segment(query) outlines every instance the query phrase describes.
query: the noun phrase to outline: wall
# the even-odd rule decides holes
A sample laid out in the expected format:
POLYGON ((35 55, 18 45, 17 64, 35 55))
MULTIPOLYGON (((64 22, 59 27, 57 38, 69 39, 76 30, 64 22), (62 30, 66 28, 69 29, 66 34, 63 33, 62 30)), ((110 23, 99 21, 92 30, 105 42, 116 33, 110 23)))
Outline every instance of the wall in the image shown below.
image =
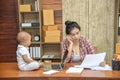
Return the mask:
POLYGON ((16 61, 16 45, 17 47, 16 35, 18 31, 18 25, 17 20, 18 22, 17 13, 17 0, 6 0, 8 1, 4 0, 0 0, 0 62, 9 62, 16 61))
MULTIPOLYGON (((78 22, 82 29, 81 34, 88 38, 92 43, 96 48, 97 46, 97 53, 102 52, 106 52, 107 54, 106 58, 107 62, 111 62, 112 56, 113 58, 114 48, 114 20, 115 10, 114 12, 115 6, 115 0, 62 0, 63 4, 62 3, 63 9, 63 23, 65 22, 67 20, 74 20, 78 22)), ((63 31, 64 32, 63 35, 65 35, 65 25, 63 24, 63 31)))
MULTIPOLYGON (((110 61, 112 58, 114 51, 114 12, 115 0, 62 0, 62 15, 63 31, 63 35, 65 35, 65 28, 64 24, 65 20, 74 20, 78 22, 82 28, 82 32, 81 32, 85 37, 89 38, 93 45, 97 47, 98 52, 107 52, 107 55, 106 60, 110 62, 110 61)), ((17 7, 17 0, 7 0, 7 3, 6 0, 0 0, 0 38, 0 62, 12 61, 16 61, 16 54, 15 54, 17 43, 16 39, 16 35, 19 29, 18 30, 18 25, 17 20, 18 22, 17 7)))

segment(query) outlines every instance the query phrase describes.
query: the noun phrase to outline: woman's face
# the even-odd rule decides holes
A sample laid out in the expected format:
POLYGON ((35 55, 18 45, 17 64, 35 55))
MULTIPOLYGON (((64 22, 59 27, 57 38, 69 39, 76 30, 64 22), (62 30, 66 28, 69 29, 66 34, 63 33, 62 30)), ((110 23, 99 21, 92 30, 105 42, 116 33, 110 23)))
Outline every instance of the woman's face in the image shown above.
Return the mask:
POLYGON ((74 40, 78 40, 80 37, 80 30, 77 28, 73 28, 73 30, 71 30, 70 34, 72 39, 74 40))

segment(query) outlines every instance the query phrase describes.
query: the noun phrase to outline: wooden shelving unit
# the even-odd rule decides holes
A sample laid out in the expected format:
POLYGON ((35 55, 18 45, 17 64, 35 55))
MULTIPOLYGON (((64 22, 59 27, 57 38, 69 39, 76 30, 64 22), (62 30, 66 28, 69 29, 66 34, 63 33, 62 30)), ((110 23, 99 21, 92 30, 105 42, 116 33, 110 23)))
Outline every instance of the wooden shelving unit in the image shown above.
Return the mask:
POLYGON ((54 60, 57 59, 57 60, 59 59, 60 61, 61 53, 61 47, 60 49, 61 44, 60 44, 62 37, 62 0, 57 1, 53 0, 52 1, 46 0, 18 0, 19 20, 19 27, 20 31, 25 31, 31 34, 32 38, 32 42, 30 48, 31 57, 33 57, 35 59, 42 59, 42 56, 46 54, 54 54, 54 60), (43 22, 43 10, 53 10, 54 12, 54 25, 57 25, 58 29, 61 33, 60 40, 59 42, 53 42, 55 41, 49 42, 45 42, 43 38, 44 37, 43 28, 45 26, 50 26, 48 25, 44 25, 43 22), (37 40, 36 38, 36 34, 40 39, 37 40), (36 47, 39 47, 39 49, 37 48, 36 50, 36 47), (23 10, 22 8, 23 6, 23 10), (35 47, 35 51, 34 49, 35 47), (58 7, 55 7, 56 6, 58 7), (31 24, 33 25, 30 25, 31 24))

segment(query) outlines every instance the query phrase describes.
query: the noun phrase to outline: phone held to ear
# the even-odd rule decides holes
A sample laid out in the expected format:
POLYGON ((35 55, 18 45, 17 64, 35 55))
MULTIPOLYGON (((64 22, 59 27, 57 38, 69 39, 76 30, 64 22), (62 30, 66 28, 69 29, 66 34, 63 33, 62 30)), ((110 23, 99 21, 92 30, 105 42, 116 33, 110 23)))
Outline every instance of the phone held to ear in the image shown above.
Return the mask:
POLYGON ((73 41, 72 37, 70 36, 72 35, 67 35, 66 37, 68 41, 73 41))

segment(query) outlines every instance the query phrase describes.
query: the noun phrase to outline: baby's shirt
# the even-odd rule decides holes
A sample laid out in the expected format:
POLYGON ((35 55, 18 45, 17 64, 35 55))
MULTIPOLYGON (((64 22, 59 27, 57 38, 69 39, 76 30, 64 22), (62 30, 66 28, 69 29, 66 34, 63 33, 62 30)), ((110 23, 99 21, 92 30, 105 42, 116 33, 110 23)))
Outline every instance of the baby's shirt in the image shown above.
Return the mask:
POLYGON ((30 48, 27 47, 21 46, 23 45, 18 45, 16 53, 17 57, 18 66, 21 67, 27 64, 24 60, 23 61, 22 55, 25 55, 26 54, 28 58, 32 60, 32 57, 31 59, 30 54, 28 49, 30 48))

